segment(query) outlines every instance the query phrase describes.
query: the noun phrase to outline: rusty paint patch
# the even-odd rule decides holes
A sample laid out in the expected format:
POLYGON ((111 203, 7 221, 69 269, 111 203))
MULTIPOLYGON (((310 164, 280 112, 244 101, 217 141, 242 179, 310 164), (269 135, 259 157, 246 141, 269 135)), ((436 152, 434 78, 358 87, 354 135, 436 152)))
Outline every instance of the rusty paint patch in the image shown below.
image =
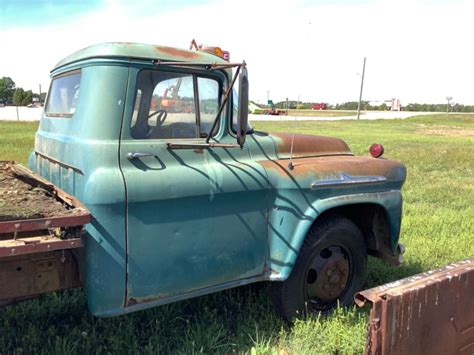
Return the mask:
POLYGON ((468 259, 436 270, 430 271, 371 289, 355 294, 355 301, 358 306, 362 306, 368 303, 372 305, 369 322, 369 329, 366 350, 366 354, 474 354, 474 259, 468 259))
POLYGON ((158 295, 152 295, 145 297, 131 297, 127 300, 126 305, 126 307, 131 306, 133 306, 139 304, 147 303, 167 298, 172 296, 168 293, 162 293, 158 295))
POLYGON ((193 51, 186 50, 172 47, 159 46, 155 46, 156 51, 160 53, 164 53, 168 55, 173 56, 179 57, 187 59, 195 59, 200 58, 199 54, 193 51))
POLYGON ((341 172, 349 175, 360 176, 383 176, 390 180, 404 181, 406 174, 406 170, 403 165, 395 161, 365 157, 343 156, 324 156, 320 157, 300 158, 293 160, 294 169, 290 171, 288 167, 289 159, 269 160, 258 161, 265 169, 274 171, 283 176, 293 175, 294 176, 302 176, 310 174, 317 174, 319 181, 325 179, 332 179, 339 176, 341 172))
POLYGON ((292 139, 293 141, 293 156, 296 157, 312 156, 331 155, 353 155, 346 143, 342 140, 337 138, 311 135, 295 134, 293 139, 293 135, 288 133, 271 133, 269 135, 277 138, 276 146, 277 156, 288 155, 291 151, 292 139))

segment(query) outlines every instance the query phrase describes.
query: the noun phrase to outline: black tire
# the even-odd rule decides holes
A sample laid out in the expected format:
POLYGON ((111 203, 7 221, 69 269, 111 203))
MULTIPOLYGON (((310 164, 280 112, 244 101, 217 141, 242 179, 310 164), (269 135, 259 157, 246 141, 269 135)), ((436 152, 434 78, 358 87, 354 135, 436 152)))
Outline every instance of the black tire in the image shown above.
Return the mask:
POLYGON ((353 294, 360 290, 365 280, 367 265, 367 250, 365 240, 360 230, 353 222, 346 218, 338 216, 332 216, 315 223, 307 234, 293 269, 288 279, 282 282, 273 282, 271 293, 274 305, 278 314, 284 319, 291 321, 295 318, 304 318, 309 313, 320 313, 327 316, 337 305, 347 306, 353 303, 353 294))

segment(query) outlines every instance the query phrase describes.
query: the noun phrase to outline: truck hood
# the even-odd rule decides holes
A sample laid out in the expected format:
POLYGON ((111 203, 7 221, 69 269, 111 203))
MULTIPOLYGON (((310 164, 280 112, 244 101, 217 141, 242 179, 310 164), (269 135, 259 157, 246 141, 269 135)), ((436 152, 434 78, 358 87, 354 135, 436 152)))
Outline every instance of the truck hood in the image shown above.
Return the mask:
POLYGON ((304 157, 333 156, 338 155, 353 155, 348 146, 343 140, 337 138, 313 135, 295 134, 293 140, 293 134, 285 133, 268 133, 274 142, 277 158, 282 159, 289 158, 291 153, 292 139, 293 141, 293 157, 299 158, 304 157))

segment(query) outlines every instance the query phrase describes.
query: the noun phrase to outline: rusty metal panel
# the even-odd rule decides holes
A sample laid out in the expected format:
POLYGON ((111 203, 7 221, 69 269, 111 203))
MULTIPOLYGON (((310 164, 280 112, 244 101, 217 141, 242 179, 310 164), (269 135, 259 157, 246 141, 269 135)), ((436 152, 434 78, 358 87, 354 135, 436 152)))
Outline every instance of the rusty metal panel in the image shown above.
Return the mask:
POLYGON ((451 264, 439 269, 430 271, 357 293, 355 297, 356 304, 361 307, 367 303, 372 304, 366 350, 366 354, 474 354, 474 258, 451 264))
POLYGON ((0 305, 4 305, 36 296, 42 294, 81 286, 81 282, 77 262, 71 251, 67 250, 44 253, 18 256, 0 259, 0 305))

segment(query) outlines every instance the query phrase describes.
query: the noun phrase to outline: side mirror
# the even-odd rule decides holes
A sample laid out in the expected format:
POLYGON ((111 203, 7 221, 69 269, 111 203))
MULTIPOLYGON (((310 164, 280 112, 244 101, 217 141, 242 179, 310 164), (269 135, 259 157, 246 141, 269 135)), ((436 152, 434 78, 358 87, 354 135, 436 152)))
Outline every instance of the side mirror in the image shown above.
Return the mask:
POLYGON ((242 148, 245 142, 248 124, 248 104, 249 94, 248 73, 245 64, 241 68, 241 72, 239 76, 239 82, 238 105, 238 113, 237 136, 237 142, 242 148))

